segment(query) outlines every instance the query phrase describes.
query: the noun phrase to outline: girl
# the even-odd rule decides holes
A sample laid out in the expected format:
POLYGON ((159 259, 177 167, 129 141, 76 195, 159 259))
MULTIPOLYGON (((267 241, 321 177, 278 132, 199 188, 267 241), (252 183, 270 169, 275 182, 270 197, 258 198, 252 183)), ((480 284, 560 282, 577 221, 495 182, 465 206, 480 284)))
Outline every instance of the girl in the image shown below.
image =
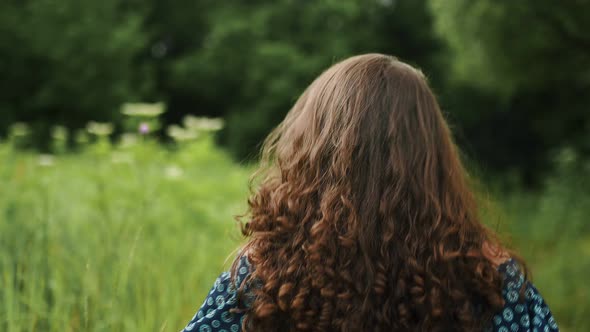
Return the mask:
POLYGON ((481 223, 474 196, 467 183, 467 177, 438 104, 422 72, 389 56, 378 54, 368 54, 350 58, 329 68, 308 87, 281 123, 264 142, 260 174, 262 178, 249 200, 248 222, 242 224, 242 232, 248 239, 231 269, 219 277, 204 304, 183 331, 551 331, 558 329, 551 312, 533 285, 527 280, 525 263, 503 246, 492 232, 481 223))

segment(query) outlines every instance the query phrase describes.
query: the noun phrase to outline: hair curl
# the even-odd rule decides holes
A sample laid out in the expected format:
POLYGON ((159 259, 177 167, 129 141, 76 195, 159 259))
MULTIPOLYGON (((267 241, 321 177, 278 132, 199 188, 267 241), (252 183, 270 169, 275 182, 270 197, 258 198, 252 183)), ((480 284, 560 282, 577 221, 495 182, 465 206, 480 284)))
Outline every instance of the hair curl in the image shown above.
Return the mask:
POLYGON ((248 331, 469 331, 482 329, 502 305, 502 279, 495 262, 505 252, 495 235, 479 222, 476 202, 444 118, 423 73, 387 55, 369 54, 350 58, 329 68, 306 89, 282 122, 266 139, 262 152, 261 168, 254 179, 261 179, 249 199, 248 221, 242 224, 242 233, 249 239, 243 251, 255 268, 249 277, 258 286, 249 290, 255 294, 254 302, 247 307, 243 330, 248 331))

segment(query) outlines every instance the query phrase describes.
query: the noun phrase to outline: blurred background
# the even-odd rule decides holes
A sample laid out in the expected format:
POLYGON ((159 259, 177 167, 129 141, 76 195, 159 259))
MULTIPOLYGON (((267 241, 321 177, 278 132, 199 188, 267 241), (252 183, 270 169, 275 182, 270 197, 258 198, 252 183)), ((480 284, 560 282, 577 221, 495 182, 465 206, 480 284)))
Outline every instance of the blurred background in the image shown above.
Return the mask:
POLYGON ((248 177, 256 165, 257 150, 262 139, 277 125, 306 86, 328 66, 349 56, 369 52, 388 53, 424 70, 450 123, 469 169, 479 181, 485 221, 528 261, 535 281, 564 331, 590 331, 590 221, 590 6, 590 1, 396 0, 173 0, 1 0, 0 5, 0 235, 0 331, 178 331, 192 317, 215 278, 231 262, 232 252, 240 242, 233 215, 245 212, 248 177))

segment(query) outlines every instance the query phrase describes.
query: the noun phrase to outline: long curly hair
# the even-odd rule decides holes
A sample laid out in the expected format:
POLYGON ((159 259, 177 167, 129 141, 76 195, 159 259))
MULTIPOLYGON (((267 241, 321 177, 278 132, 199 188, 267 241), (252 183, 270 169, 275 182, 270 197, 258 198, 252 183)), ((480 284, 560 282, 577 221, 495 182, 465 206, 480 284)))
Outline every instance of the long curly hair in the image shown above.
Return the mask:
POLYGON ((497 270, 497 260, 511 252, 501 246, 495 235, 480 222, 476 201, 447 124, 422 72, 390 56, 378 54, 354 56, 334 65, 319 76, 301 95, 283 121, 267 138, 262 150, 261 166, 253 180, 246 222, 241 222, 242 233, 248 239, 242 252, 254 267, 246 283, 257 285, 248 289, 254 296, 253 302, 242 308, 246 313, 242 328, 247 331, 481 331, 504 303, 501 293, 503 279, 497 270))

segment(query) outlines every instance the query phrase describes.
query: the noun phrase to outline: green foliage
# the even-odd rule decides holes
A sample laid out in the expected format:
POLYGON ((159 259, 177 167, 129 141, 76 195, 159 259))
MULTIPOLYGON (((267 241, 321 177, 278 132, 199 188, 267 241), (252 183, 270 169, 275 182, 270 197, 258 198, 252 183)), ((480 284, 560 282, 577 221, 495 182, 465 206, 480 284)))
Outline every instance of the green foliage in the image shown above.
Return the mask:
POLYGON ((590 272, 590 225, 587 220, 590 210, 590 180, 587 176, 590 172, 590 162, 576 161, 571 150, 565 150, 558 158, 558 174, 546 180, 545 188, 542 193, 521 192, 503 193, 499 205, 504 212, 503 233, 510 234, 514 245, 527 261, 533 273, 532 277, 535 284, 548 302, 562 331, 585 331, 590 329, 590 295, 587 291, 586 279, 590 272))
MULTIPOLYGON (((4 77, 0 84, 0 138, 8 135, 7 127, 16 122, 27 122, 35 135, 21 144, 49 149, 52 126, 63 125, 71 132, 84 127, 88 121, 112 122, 117 133, 130 124, 123 123, 119 111, 124 102, 163 102, 167 111, 161 119, 164 125, 178 123, 188 114, 224 117, 227 125, 217 138, 238 159, 255 156, 260 142, 282 118, 306 86, 323 70, 338 60, 360 53, 377 52, 392 54, 423 69, 438 94, 458 133, 459 144, 491 171, 518 171, 531 183, 539 183, 543 172, 551 167, 551 153, 565 146, 573 147, 579 153, 590 156, 590 94, 586 93, 590 87, 589 24, 590 6, 587 0, 560 2, 551 1, 431 0, 332 0, 322 1, 268 0, 222 2, 209 0, 147 1, 106 0, 97 2, 63 1, 8 1, 0 2, 0 71, 4 77)), ((76 135, 68 135, 66 147, 76 141, 76 135)))
POLYGON ((590 28, 590 2, 585 0, 565 2, 543 1, 503 1, 479 0, 473 1, 463 0, 455 1, 431 0, 432 9, 435 14, 438 30, 455 52, 456 59, 453 63, 458 78, 490 89, 509 94, 517 90, 542 88, 566 82, 569 86, 590 85, 590 58, 587 53, 590 42, 587 32, 590 28))
POLYGON ((590 2, 585 0, 560 2, 550 1, 521 1, 463 0, 454 1, 430 0, 437 33, 447 42, 451 51, 448 56, 450 68, 449 81, 445 86, 446 94, 453 95, 448 102, 457 112, 457 119, 465 129, 480 160, 490 161, 495 168, 515 167, 530 173, 540 173, 551 158, 552 153, 564 146, 569 146, 586 155, 590 155, 590 149, 588 132, 590 128, 590 95, 586 92, 590 87, 590 38, 587 33, 590 28, 590 2), (471 124, 463 120, 479 116, 471 124))
POLYGON ((120 0, 111 0, 84 2, 73 0, 54 1, 46 0, 30 1, 1 1, 0 6, 0 68, 3 78, 0 84, 0 133, 15 121, 25 121, 32 125, 38 142, 45 146, 51 125, 61 124, 71 128, 80 128, 90 120, 117 122, 119 108, 123 102, 138 98, 150 84, 141 65, 136 63, 137 56, 145 47, 147 40, 146 35, 142 30, 142 11, 129 11, 120 0))
MULTIPOLYGON (((258 145, 270 130, 277 125, 306 86, 327 67, 343 58, 360 53, 379 52, 394 54, 405 60, 417 63, 434 73, 436 60, 432 53, 440 46, 432 36, 430 18, 423 1, 367 2, 358 0, 316 1, 305 2, 289 0, 280 1, 234 2, 231 6, 210 4, 206 13, 201 13, 207 23, 195 34, 202 37, 177 36, 169 45, 186 45, 162 61, 168 84, 166 93, 170 100, 168 119, 176 119, 178 113, 199 112, 217 116, 221 114, 227 116, 227 127, 221 134, 221 140, 238 159, 256 154, 258 145)), ((163 20, 187 16, 182 7, 177 7, 175 15, 158 17, 163 20)))
POLYGON ((168 111, 164 116, 164 123, 177 123, 186 114, 227 116, 228 124, 220 139, 240 158, 256 151, 255 147, 273 126, 277 124, 306 85, 324 69, 337 60, 362 52, 392 53, 427 68, 433 69, 432 51, 439 47, 432 35, 430 18, 423 1, 414 0, 367 2, 359 0, 319 1, 233 1, 231 7, 224 3, 205 0, 194 1, 182 0, 170 5, 169 1, 153 0, 147 2, 110 0, 93 3, 84 3, 68 0, 56 4, 48 0, 18 2, 12 1, 0 3, 0 68, 6 78, 0 86, 1 100, 0 133, 17 120, 33 124, 37 142, 46 143, 50 127, 56 124, 64 125, 71 129, 83 127, 87 121, 107 121, 121 127, 118 110, 122 103, 140 99, 166 102, 168 111))

